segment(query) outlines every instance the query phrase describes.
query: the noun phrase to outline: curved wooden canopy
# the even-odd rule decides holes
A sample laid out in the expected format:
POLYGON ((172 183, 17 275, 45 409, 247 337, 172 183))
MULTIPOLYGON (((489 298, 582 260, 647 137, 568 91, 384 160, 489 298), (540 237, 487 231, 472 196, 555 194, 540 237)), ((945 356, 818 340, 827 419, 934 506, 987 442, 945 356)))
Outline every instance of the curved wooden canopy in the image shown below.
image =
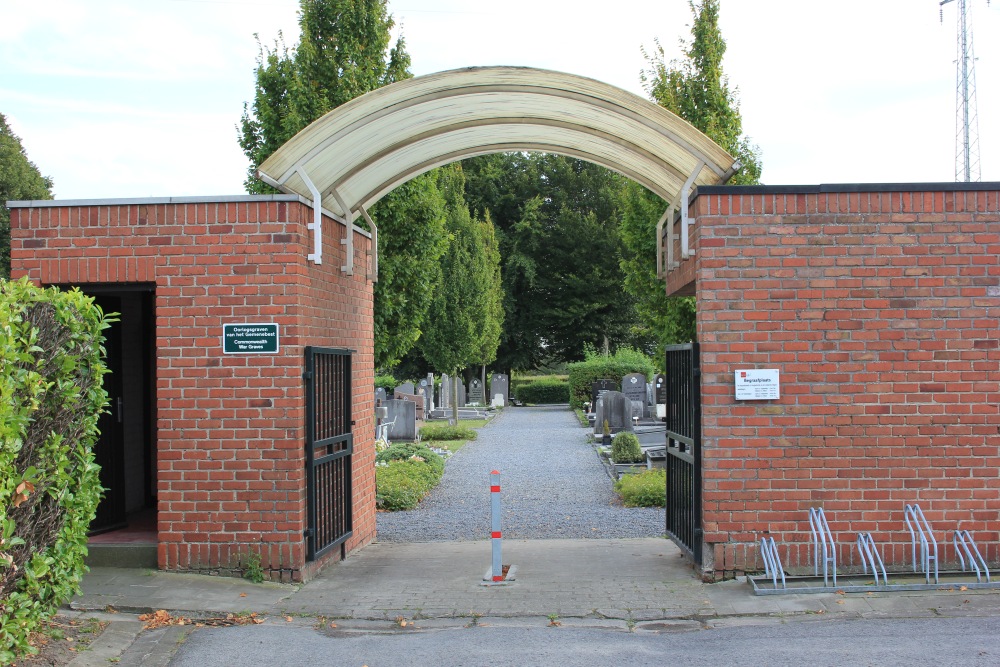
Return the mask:
POLYGON ((281 190, 315 200, 321 197, 326 208, 350 220, 392 189, 432 168, 469 157, 496 152, 537 151, 565 155, 596 163, 637 181, 667 201, 675 202, 684 185, 710 185, 725 182, 734 170, 735 159, 683 119, 646 99, 598 81, 565 73, 521 67, 485 67, 447 71, 406 80, 375 90, 342 105, 304 128, 259 166, 259 177, 281 190))

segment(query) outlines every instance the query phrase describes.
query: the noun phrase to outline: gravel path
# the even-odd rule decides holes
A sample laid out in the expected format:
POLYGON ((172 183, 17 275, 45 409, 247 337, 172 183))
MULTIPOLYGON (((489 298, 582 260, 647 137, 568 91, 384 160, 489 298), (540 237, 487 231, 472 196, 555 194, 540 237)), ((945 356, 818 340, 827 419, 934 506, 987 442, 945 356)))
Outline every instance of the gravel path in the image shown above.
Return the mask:
POLYGON ((377 540, 383 542, 413 542, 487 539, 490 527, 489 472, 494 469, 501 472, 502 500, 502 527, 505 538, 631 538, 663 536, 666 516, 662 508, 626 508, 620 505, 611 480, 594 447, 587 440, 587 430, 580 427, 573 413, 565 405, 529 408, 507 408, 480 432, 477 440, 469 443, 449 459, 440 485, 412 511, 377 514, 377 540))

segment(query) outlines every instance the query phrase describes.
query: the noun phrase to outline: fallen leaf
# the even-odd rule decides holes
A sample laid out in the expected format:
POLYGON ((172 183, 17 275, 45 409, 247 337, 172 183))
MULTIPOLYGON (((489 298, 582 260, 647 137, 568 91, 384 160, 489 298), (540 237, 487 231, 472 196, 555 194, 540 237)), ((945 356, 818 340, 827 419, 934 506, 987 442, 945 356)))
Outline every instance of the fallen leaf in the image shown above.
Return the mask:
POLYGON ((338 627, 336 623, 335 622, 331 622, 329 625, 330 628, 336 628, 338 627))
POLYGON ((240 597, 247 597, 247 594, 245 593, 240 593, 240 597))
POLYGON ((968 590, 968 587, 965 585, 961 585, 963 586, 960 586, 959 590, 963 592, 968 590))
POLYGON ((286 622, 292 622, 292 620, 293 620, 291 616, 286 616, 285 618, 286 622))
POLYGON ((837 604, 845 604, 845 601, 843 600, 836 600, 837 604))
POLYGON ((845 591, 843 590, 837 590, 836 593, 838 595, 845 595, 845 591))

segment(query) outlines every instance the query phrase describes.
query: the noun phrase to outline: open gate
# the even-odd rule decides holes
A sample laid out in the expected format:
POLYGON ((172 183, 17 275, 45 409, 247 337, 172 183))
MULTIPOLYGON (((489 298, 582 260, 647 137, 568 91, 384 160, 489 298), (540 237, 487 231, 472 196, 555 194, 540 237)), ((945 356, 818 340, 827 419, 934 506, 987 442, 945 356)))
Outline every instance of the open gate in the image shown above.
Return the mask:
POLYGON ((347 350, 315 347, 305 347, 306 418, 306 466, 307 470, 308 526, 305 534, 307 545, 307 560, 315 560, 339 545, 343 554, 345 541, 351 537, 353 529, 352 486, 353 423, 351 415, 351 351, 347 350))
POLYGON ((701 563, 702 555, 701 494, 702 490, 701 469, 701 407, 699 346, 696 342, 687 344, 667 346, 665 367, 666 383, 666 532, 697 564, 701 563))

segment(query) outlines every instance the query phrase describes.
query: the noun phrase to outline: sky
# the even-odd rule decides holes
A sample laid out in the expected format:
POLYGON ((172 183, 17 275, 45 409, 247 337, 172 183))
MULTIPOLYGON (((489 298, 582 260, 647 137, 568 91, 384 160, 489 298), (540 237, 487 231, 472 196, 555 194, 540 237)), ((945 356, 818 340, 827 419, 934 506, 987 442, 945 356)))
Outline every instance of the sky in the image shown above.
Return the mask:
MULTIPOLYGON (((244 102, 252 100, 259 42, 271 46, 281 33, 289 47, 298 42, 297 0, 0 0, 0 107, 34 164, 53 180, 56 199, 235 195, 243 192, 248 163, 236 140, 244 102)), ((720 24, 728 48, 722 65, 739 100, 745 134, 760 148, 765 184, 942 182, 955 181, 957 0, 940 7, 937 0, 722 0, 720 24)), ((668 60, 681 57, 680 39, 690 37, 691 14, 686 0, 504 0, 389 0, 389 10, 406 41, 414 76, 469 66, 512 65, 558 70, 598 79, 645 97, 640 78, 648 53, 661 44, 668 60)), ((969 0, 974 39, 982 181, 1000 181, 1000 124, 990 121, 1000 117, 1000 2, 969 0)))

